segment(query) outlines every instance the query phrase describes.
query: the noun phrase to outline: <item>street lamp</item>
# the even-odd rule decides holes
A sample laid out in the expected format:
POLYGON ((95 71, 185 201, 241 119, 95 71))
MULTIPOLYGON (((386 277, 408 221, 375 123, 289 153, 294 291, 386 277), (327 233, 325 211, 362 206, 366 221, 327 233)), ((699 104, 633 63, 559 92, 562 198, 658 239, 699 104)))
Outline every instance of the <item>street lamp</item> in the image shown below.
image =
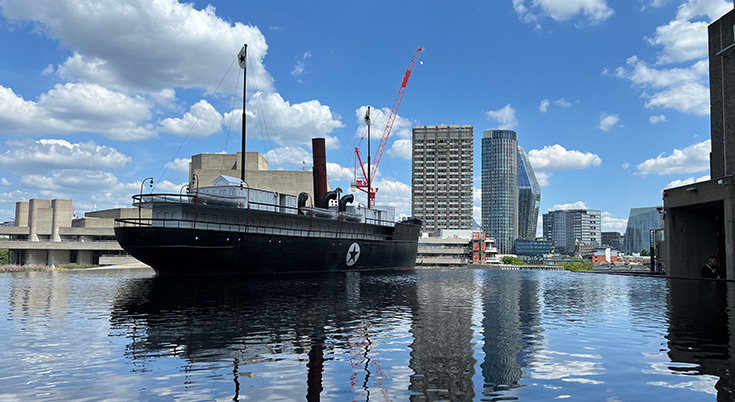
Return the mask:
POLYGON ((141 225, 142 221, 141 210, 142 196, 143 188, 146 182, 149 182, 149 185, 152 189, 153 185, 153 177, 149 177, 144 179, 141 183, 140 193, 140 197, 138 202, 139 218, 138 224, 141 225))

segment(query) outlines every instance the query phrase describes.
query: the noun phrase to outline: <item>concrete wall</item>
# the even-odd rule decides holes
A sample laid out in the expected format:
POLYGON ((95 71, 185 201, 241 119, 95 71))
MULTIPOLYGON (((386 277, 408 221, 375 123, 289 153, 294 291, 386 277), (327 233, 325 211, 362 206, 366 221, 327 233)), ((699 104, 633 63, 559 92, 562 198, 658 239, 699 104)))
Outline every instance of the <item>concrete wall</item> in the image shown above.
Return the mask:
POLYGON ((735 10, 729 12, 708 27, 709 45, 711 129, 712 150, 710 156, 711 178, 716 179, 723 177, 735 175, 735 113, 732 113, 735 109, 735 47, 729 48, 735 41, 733 25, 735 26, 735 10))
POLYGON ((51 237, 52 241, 61 241, 59 230, 60 227, 71 227, 72 209, 72 200, 64 200, 56 199, 51 201, 52 215, 52 232, 51 237))
POLYGON ((15 226, 22 227, 28 227, 29 209, 29 202, 16 202, 15 219, 15 226))
MULTIPOLYGON (((115 219, 138 218, 138 208, 130 207, 132 208, 120 208, 96 211, 88 212, 87 211, 84 215, 85 218, 98 218, 115 219)), ((151 218, 151 210, 143 208, 141 210, 141 216, 144 218, 151 218)))
MULTIPOLYGON (((252 188, 294 195, 305 192, 313 195, 313 179, 311 171, 300 171, 268 170, 268 164, 264 157, 256 152, 247 152, 246 157, 246 163, 247 167, 245 180, 252 188)), ((201 154, 193 156, 190 164, 189 185, 193 192, 197 185, 193 180, 193 175, 197 174, 199 181, 199 187, 211 186, 214 180, 221 175, 225 175, 240 178, 240 167, 239 155, 227 154, 201 154)))

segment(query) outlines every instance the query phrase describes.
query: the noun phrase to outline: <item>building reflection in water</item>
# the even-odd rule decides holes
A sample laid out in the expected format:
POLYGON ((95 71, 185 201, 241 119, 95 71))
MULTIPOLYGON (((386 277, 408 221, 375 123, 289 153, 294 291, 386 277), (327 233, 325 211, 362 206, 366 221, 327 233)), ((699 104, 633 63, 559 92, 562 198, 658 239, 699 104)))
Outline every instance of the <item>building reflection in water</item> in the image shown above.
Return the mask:
POLYGON ((476 359, 473 355, 472 343, 473 335, 473 294, 467 290, 474 288, 474 278, 470 270, 459 273, 446 271, 434 271, 421 275, 416 287, 417 303, 411 328, 412 340, 409 367, 415 372, 411 377, 410 390, 414 393, 411 397, 411 401, 432 401, 437 400, 472 401, 475 396, 472 378, 475 372, 476 359))
MULTIPOLYGON (((499 396, 499 392, 518 387, 522 376, 522 368, 527 367, 534 353, 542 341, 540 326, 540 307, 539 302, 540 292, 538 278, 529 279, 524 271, 506 274, 503 282, 486 278, 482 301, 484 317, 482 322, 484 338, 484 359, 481 365, 483 378, 485 382, 483 392, 485 396, 499 396)), ((498 273, 488 273, 493 275, 498 273)))
MULTIPOLYGON (((667 370, 691 376, 707 375, 716 377, 715 389, 718 401, 735 401, 735 359, 731 353, 735 348, 735 337, 731 336, 735 328, 735 284, 716 281, 698 280, 670 279, 668 301, 669 316, 668 341, 668 355, 673 364, 668 364, 667 370)), ((673 387, 682 385, 662 382, 658 386, 673 387)), ((697 382, 692 381, 690 386, 695 387, 697 382)))

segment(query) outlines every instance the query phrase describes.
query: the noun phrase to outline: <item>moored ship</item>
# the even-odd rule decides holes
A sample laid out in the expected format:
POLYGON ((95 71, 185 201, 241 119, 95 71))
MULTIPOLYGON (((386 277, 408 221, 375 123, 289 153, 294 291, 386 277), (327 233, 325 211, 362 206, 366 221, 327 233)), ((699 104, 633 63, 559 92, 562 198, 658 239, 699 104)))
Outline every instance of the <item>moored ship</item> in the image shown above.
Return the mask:
MULTIPOLYGON (((414 268, 421 221, 409 218, 397 222, 393 207, 375 208, 351 205, 355 197, 351 194, 342 195, 340 190, 328 191, 324 139, 312 139, 314 162, 314 194, 301 193, 297 196, 252 188, 247 183, 242 168, 240 178, 220 176, 209 186, 192 188, 185 194, 141 194, 133 196, 133 206, 152 209, 151 218, 117 219, 115 231, 118 242, 130 255, 149 265, 159 274, 261 274, 414 268)), ((241 167, 245 167, 245 110, 243 101, 243 146, 241 167)), ((239 55, 240 66, 245 69, 246 45, 239 55)))

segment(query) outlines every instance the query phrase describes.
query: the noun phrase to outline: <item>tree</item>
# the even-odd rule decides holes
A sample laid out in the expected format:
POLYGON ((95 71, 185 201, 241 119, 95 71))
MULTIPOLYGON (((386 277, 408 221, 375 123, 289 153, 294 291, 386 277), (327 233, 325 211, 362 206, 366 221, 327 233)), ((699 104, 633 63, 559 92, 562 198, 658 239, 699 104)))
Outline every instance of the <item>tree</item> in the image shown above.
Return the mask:
POLYGON ((9 262, 9 250, 5 249, 0 249, 0 265, 7 265, 9 262))
POLYGON ((646 248, 645 248, 641 250, 640 255, 643 256, 650 256, 650 251, 646 248))
POLYGON ((504 256, 502 262, 506 265, 526 265, 526 262, 520 258, 516 257, 508 256, 504 256))

